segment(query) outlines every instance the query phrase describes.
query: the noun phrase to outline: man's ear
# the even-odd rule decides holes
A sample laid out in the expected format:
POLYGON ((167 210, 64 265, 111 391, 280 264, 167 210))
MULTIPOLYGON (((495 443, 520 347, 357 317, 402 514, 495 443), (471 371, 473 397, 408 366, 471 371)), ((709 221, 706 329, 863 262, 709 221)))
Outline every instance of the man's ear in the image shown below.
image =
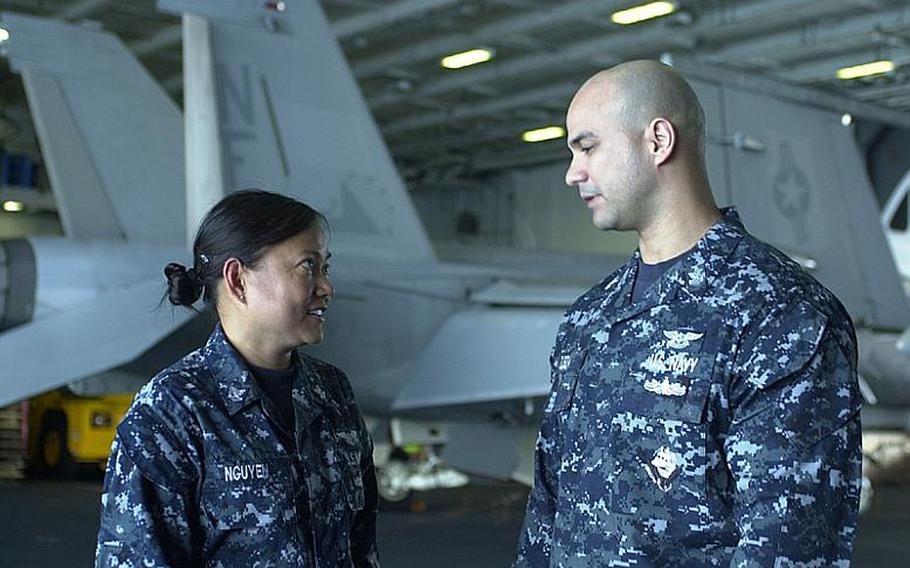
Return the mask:
POLYGON ((223 269, 223 279, 228 298, 233 301, 242 304, 246 304, 245 268, 240 260, 233 257, 224 262, 223 269))
POLYGON ((668 119, 662 118, 655 118, 650 123, 646 134, 647 138, 648 148, 654 160, 655 166, 660 166, 667 162, 674 152, 677 139, 677 134, 676 129, 668 119))

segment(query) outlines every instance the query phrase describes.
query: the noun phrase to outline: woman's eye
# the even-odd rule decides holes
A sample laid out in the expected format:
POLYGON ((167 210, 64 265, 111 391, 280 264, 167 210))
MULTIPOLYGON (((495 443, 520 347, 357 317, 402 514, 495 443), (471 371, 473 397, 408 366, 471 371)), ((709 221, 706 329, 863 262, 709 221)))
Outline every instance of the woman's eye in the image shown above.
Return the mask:
POLYGON ((327 263, 323 265, 323 271, 322 269, 323 274, 328 275, 330 271, 330 265, 327 263))

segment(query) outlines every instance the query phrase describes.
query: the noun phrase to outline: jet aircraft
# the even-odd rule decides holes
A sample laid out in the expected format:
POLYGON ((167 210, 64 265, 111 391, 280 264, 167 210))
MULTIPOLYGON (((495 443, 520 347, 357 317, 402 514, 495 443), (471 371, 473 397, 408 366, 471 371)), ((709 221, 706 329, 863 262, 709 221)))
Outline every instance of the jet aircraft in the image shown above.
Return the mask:
MULTIPOLYGON (((184 14, 185 117, 117 38, 101 30, 4 13, 3 24, 10 32, 6 55, 22 76, 67 237, 4 242, 8 287, 0 334, 0 405, 76 380, 95 385, 125 379, 142 381, 201 339, 211 322, 171 308, 154 309, 164 289, 160 269, 170 260, 187 260, 187 240, 202 212, 229 189, 256 186, 292 194, 326 212, 331 222, 337 297, 330 308, 326 342, 311 351, 348 371, 363 409, 374 416, 411 418, 398 424, 399 440, 447 441, 446 459, 470 470, 529 481, 530 460, 540 403, 549 390, 548 353, 563 311, 577 295, 619 265, 615 258, 486 264, 443 262, 434 250, 318 3, 230 3, 202 0, 160 0, 161 10, 184 14), (441 420, 448 424, 445 436, 434 433, 441 420)), ((673 62, 691 80, 708 114, 708 159, 717 202, 737 205, 749 229, 797 259, 842 299, 859 325, 864 345, 880 345, 884 361, 902 361, 900 334, 910 324, 910 312, 883 233, 867 228, 879 216, 855 141, 837 113, 683 60, 673 62)), ((909 365, 885 377, 906 382, 909 365)), ((873 398, 879 381, 870 373, 873 398)), ((860 364, 869 369, 868 348, 860 364)), ((882 407, 891 397, 878 395, 882 407)))

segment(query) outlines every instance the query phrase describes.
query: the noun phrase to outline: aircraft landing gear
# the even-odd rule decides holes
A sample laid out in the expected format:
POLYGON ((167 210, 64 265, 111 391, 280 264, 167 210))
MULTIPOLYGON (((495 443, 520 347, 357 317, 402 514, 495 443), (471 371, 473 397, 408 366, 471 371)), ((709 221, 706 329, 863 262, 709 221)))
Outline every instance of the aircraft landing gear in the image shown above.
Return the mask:
POLYGON ((406 499, 410 495, 411 490, 408 484, 408 480, 410 473, 407 463, 398 459, 391 459, 385 466, 379 469, 378 474, 378 489, 380 497, 384 500, 390 502, 400 502, 406 499))
POLYGON ((412 491, 425 491, 433 489, 462 487, 469 482, 469 478, 462 473, 444 464, 437 456, 432 446, 420 446, 419 451, 408 453, 397 449, 384 466, 378 468, 378 484, 380 497, 389 502, 400 502, 409 497, 412 491))

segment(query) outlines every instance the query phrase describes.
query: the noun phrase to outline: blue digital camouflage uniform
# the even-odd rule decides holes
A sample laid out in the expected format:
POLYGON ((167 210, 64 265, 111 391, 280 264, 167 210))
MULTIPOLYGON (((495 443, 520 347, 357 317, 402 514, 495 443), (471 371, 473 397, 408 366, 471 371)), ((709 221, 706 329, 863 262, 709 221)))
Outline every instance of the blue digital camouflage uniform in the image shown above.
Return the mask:
POLYGON ((118 429, 107 468, 96 556, 96 567, 304 567, 313 568, 379 566, 375 542, 377 495, 371 441, 345 375, 335 367, 299 353, 293 388, 296 433, 281 431, 275 406, 261 396, 257 384, 219 325, 205 346, 156 376, 141 390, 118 429))
POLYGON ((658 280, 637 303, 629 303, 639 255, 576 301, 561 325, 551 358, 553 382, 537 445, 534 483, 520 540, 515 567, 728 567, 848 567, 856 526, 861 474, 861 442, 855 336, 850 318, 834 296, 783 254, 748 234, 730 208, 685 257, 658 280))

